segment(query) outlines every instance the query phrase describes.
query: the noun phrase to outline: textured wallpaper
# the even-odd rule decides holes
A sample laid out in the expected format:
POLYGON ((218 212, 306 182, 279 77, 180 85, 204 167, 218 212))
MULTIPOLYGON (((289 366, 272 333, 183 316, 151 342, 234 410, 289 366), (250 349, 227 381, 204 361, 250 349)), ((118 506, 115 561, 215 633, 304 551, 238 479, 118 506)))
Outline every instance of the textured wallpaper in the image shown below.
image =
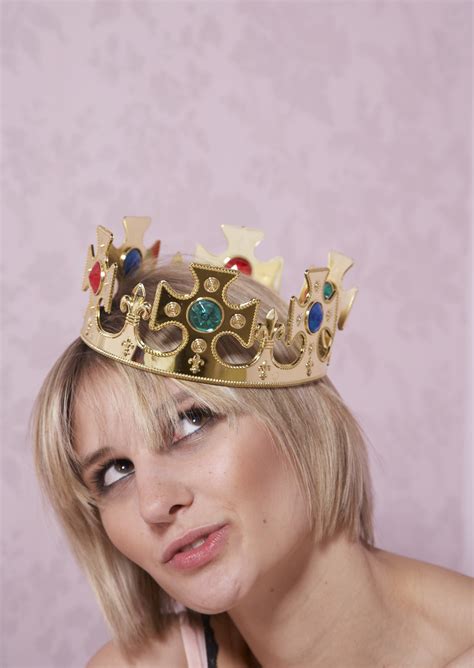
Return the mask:
POLYGON ((79 332, 87 297, 80 289, 87 245, 95 241, 95 225, 106 225, 121 239, 123 215, 150 215, 155 223, 147 241, 162 238, 163 253, 193 252, 197 239, 214 253, 224 249, 221 223, 262 228, 267 235, 256 253, 262 260, 281 254, 285 259, 283 294, 298 293, 305 267, 324 264, 331 248, 356 259, 345 284, 361 290, 345 330, 338 337, 329 374, 368 435, 376 498, 376 540, 380 547, 472 574, 472 534, 468 532, 472 494, 469 407, 470 276, 472 32, 471 2, 156 2, 15 0, 1 3, 2 247, 3 309, 2 364, 4 428, 2 455, 2 666, 9 668, 80 668, 108 636, 90 589, 39 492, 33 470, 28 424, 33 399, 54 359, 79 332))

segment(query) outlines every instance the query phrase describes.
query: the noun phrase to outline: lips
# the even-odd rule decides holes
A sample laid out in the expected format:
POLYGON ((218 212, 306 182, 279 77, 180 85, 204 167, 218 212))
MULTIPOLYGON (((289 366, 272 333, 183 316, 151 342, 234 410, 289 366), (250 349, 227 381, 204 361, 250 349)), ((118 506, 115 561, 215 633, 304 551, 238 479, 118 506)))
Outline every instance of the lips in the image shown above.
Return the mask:
POLYGON ((163 554, 162 563, 166 563, 172 559, 175 554, 183 548, 189 545, 198 539, 203 538, 225 526, 225 524, 215 524, 213 525, 209 525, 189 531, 179 538, 169 544, 163 554))

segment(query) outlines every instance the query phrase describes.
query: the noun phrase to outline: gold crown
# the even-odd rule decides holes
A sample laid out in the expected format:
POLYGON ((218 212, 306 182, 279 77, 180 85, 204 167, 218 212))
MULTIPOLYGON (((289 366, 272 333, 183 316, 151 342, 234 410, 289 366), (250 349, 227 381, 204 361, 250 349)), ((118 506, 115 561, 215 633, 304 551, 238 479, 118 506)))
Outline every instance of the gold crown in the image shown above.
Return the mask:
POLYGON ((106 332, 101 323, 101 309, 110 314, 117 281, 134 271, 147 258, 156 260, 159 250, 159 241, 147 250, 143 244, 143 235, 150 223, 150 218, 126 217, 123 221, 126 235, 125 242, 118 248, 112 245, 113 234, 101 226, 97 227, 97 253, 91 245, 88 252, 82 290, 89 290, 90 295, 81 335, 83 341, 99 353, 123 363, 162 375, 181 379, 222 385, 252 387, 285 387, 313 381, 325 375, 330 358, 336 330, 343 328, 357 292, 356 288, 347 291, 342 288, 342 279, 353 263, 350 258, 335 252, 329 254, 328 268, 308 268, 300 295, 290 299, 286 322, 279 322, 274 308, 268 312, 261 323, 258 318, 259 299, 252 299, 243 305, 230 303, 227 293, 230 284, 237 279, 241 270, 274 289, 279 283, 282 265, 281 258, 259 263, 252 251, 264 236, 257 230, 222 226, 229 243, 226 252, 219 256, 211 255, 198 245, 197 258, 204 260, 188 265, 195 282, 190 294, 180 294, 164 280, 157 285, 153 301, 148 300, 143 284, 138 283, 129 294, 120 299, 120 311, 125 314, 123 328, 117 333, 106 332), (148 321, 149 329, 155 332, 174 325, 182 331, 182 340, 173 351, 161 351, 150 347, 139 337, 140 320, 148 321), (248 363, 232 364, 220 358, 217 345, 223 336, 232 336, 245 350, 257 345, 257 351, 248 363), (289 363, 278 362, 273 355, 276 340, 297 349, 296 359, 289 363))

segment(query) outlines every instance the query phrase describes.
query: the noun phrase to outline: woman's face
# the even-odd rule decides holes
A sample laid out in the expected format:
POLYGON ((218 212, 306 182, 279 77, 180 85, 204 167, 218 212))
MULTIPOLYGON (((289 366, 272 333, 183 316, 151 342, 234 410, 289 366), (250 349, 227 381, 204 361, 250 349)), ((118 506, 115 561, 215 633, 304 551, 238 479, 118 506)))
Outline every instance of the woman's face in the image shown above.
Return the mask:
MULTIPOLYGON (((186 606, 199 612, 216 613, 230 610, 250 594, 282 583, 294 565, 294 553, 310 540, 305 503, 296 481, 279 455, 268 432, 256 418, 246 415, 239 417, 235 428, 231 428, 224 416, 214 418, 200 411, 195 399, 185 395, 177 401, 181 416, 178 431, 166 450, 154 452, 140 446, 131 420, 124 419, 119 427, 106 403, 100 407, 106 428, 100 431, 87 402, 78 398, 75 414, 78 454, 82 461, 104 445, 113 448, 83 472, 85 482, 96 495, 105 532, 118 550, 149 573, 168 594, 186 606), (210 525, 226 525, 226 538, 212 558, 204 564, 183 570, 163 561, 164 552, 171 543, 191 530, 210 525), (102 471, 103 493, 95 487, 94 476, 102 465, 108 467, 102 471)), ((183 392, 170 382, 170 392, 183 392)))

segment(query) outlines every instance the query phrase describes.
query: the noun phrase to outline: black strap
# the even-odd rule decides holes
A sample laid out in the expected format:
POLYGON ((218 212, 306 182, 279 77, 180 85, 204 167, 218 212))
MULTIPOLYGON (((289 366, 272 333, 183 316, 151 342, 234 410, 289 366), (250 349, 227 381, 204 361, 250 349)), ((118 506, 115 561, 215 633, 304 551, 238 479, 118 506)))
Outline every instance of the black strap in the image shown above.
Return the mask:
POLYGON ((217 668, 217 663, 218 645, 215 639, 214 632, 210 623, 210 619, 209 615, 201 614, 204 629, 206 649, 207 660, 207 664, 208 668, 217 668))

